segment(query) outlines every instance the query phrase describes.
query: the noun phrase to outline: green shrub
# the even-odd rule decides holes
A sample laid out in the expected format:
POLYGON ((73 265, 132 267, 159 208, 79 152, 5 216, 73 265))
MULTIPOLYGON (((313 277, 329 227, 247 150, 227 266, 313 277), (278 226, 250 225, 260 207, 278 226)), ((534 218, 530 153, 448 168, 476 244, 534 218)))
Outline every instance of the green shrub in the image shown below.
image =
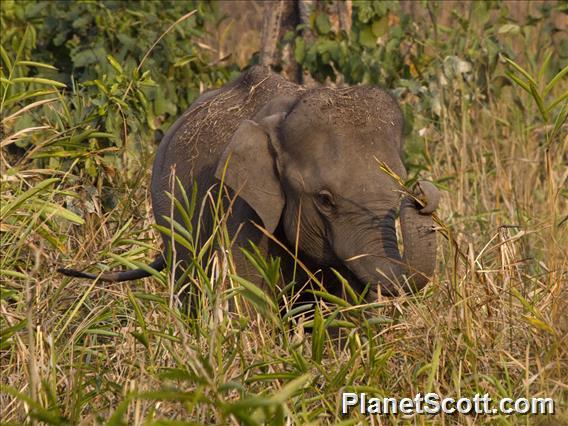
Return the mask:
MULTIPOLYGON (((207 37, 207 26, 214 28, 219 19, 215 6, 207 3, 168 1, 109 1, 87 2, 49 1, 7 1, 2 3, 2 27, 7 29, 3 39, 3 78, 34 77, 47 78, 65 85, 59 108, 43 107, 21 117, 13 123, 13 130, 17 131, 33 125, 46 124, 54 131, 72 130, 66 136, 42 150, 42 158, 82 159, 79 163, 93 179, 104 166, 114 162, 105 154, 93 154, 103 151, 115 157, 117 152, 124 152, 124 143, 133 143, 135 153, 152 153, 153 139, 158 138, 203 90, 224 84, 238 71, 234 65, 216 63, 209 49, 200 41, 207 37), (13 64, 24 61, 49 64, 50 68, 33 65, 10 69, 7 59, 13 64), (167 28, 193 9, 197 12, 176 25, 160 40, 167 28)), ((7 96, 33 91, 39 88, 38 83, 20 84, 2 83, 7 96)), ((35 143, 32 135, 18 140, 17 146, 28 150, 35 143)), ((8 112, 24 104, 20 101, 3 107, 8 112)))

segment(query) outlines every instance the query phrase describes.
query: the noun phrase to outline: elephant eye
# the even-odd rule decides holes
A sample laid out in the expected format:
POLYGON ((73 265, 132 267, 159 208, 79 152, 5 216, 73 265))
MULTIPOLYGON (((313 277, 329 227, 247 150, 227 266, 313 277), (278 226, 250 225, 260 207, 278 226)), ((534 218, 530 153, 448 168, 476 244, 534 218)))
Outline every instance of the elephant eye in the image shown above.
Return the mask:
POLYGON ((325 190, 320 190, 322 191, 319 191, 316 198, 317 198, 317 202, 319 206, 325 210, 330 210, 334 208, 335 207, 335 203, 333 197, 333 196, 329 191, 325 190))

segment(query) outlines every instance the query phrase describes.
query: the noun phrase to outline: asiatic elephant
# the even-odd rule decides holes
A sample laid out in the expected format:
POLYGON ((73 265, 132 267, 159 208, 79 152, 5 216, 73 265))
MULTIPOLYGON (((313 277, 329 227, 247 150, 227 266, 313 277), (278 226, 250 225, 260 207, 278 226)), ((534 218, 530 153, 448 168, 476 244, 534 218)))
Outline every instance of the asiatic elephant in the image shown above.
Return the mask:
MULTIPOLYGON (((384 162, 404 180, 407 176, 402 160, 403 140, 403 118, 396 100, 388 93, 375 87, 321 88, 308 89, 290 82, 262 67, 254 66, 223 88, 205 93, 174 124, 161 142, 154 162, 151 189, 154 214, 156 223, 168 227, 173 205, 168 193, 175 189, 172 174, 179 178, 188 194, 196 180, 199 200, 209 191, 216 195, 222 178, 233 198, 227 223, 229 233, 235 237, 237 245, 246 246, 249 240, 255 243, 267 254, 282 256, 284 281, 290 278, 291 264, 288 255, 254 224, 261 225, 293 252, 311 269, 320 273, 329 291, 338 291, 332 268, 340 272, 358 291, 370 284, 367 300, 375 300, 379 291, 385 295, 396 295, 400 289, 414 291, 422 288, 432 275, 435 266, 436 240, 432 216, 438 202, 438 192, 432 184, 421 180, 415 194, 424 201, 421 206, 414 197, 403 195, 393 179, 379 169, 378 160, 384 162), (395 222, 398 211, 400 216, 404 254, 399 253, 395 222)), ((148 276, 144 269, 102 274, 99 279, 111 281, 122 281, 148 276)), ((234 252, 238 273, 254 281, 256 272, 238 250, 234 252)), ((212 231, 212 220, 205 215, 200 226, 205 234, 212 231)), ((98 276, 71 270, 61 270, 68 275, 93 278, 98 276)), ((162 270, 166 262, 161 256, 149 266, 162 270)), ((176 245, 178 260, 188 256, 183 247, 176 245)), ((168 237, 164 236, 165 247, 169 244, 168 237)))

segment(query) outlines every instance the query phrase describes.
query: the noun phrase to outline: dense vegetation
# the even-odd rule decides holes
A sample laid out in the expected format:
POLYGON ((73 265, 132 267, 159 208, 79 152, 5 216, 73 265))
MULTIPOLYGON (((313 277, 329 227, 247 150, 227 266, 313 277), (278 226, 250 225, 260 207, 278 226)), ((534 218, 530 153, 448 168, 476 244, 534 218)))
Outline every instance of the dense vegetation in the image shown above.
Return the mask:
MULTIPOLYGON (((193 247, 191 231, 183 235, 200 261, 189 274, 199 302, 191 314, 180 302, 180 289, 167 272, 135 283, 109 285, 55 275, 55 267, 72 264, 99 270, 142 265, 156 253, 160 239, 153 226, 148 190, 151 157, 162 134, 202 91, 222 85, 240 72, 236 58, 244 47, 226 41, 249 25, 227 4, 186 1, 2 1, 1 6, 1 140, 0 309, 1 415, 2 423, 219 424, 371 423, 370 418, 341 416, 338 395, 343 390, 365 391, 381 396, 405 397, 430 390, 449 397, 489 393, 493 398, 547 396, 557 400, 554 417, 496 416, 383 417, 377 422, 530 424, 567 421, 568 356, 566 303, 568 222, 567 157, 568 38, 566 34, 567 3, 521 4, 522 14, 511 12, 515 4, 500 2, 449 3, 426 1, 410 11, 397 2, 354 2, 351 31, 336 30, 325 12, 316 10, 309 21, 315 38, 306 42, 300 28, 283 36, 280 49, 292 48, 296 61, 319 83, 378 84, 391 88, 403 106, 407 122, 407 164, 413 178, 418 174, 432 178, 445 193, 438 215, 440 238, 437 275, 421 295, 381 300, 379 304, 355 306, 321 292, 316 306, 278 310, 286 283, 278 281, 277 260, 248 254, 273 291, 265 292, 232 275, 231 263, 210 247, 193 247), (233 313, 226 308, 230 298, 240 307, 233 313), (342 339, 327 330, 340 326, 342 339)), ((196 207, 188 202, 189 215, 196 207)))

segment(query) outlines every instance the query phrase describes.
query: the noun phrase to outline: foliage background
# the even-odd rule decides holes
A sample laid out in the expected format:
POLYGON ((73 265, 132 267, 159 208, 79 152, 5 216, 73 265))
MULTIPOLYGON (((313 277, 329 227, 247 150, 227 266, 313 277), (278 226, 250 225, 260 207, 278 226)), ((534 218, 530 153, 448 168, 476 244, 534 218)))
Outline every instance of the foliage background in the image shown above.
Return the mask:
MULTIPOLYGON (((2 1, 2 47, 2 117, 1 298, 2 421, 54 423, 151 422, 160 419, 194 419, 200 423, 340 422, 335 398, 344 385, 380 394, 406 396, 428 389, 450 395, 480 391, 503 396, 554 395, 561 413, 551 420, 495 416, 476 420, 500 423, 566 420, 566 318, 563 307, 568 270, 566 256, 566 116, 567 10, 565 2, 353 2, 352 29, 340 30, 321 6, 309 17, 313 40, 305 40, 302 26, 284 36, 278 47, 291 50, 304 72, 323 84, 377 84, 392 89, 403 106, 407 124, 406 162, 412 174, 431 176, 446 193, 440 213, 442 242, 437 277, 423 296, 386 302, 368 320, 368 311, 349 308, 347 347, 333 343, 324 330, 345 306, 327 297, 306 320, 299 314, 244 320, 218 311, 228 296, 209 268, 196 281, 214 290, 193 319, 178 306, 178 289, 165 276, 144 280, 136 287, 94 285, 53 275, 54 267, 69 263, 114 268, 151 258, 159 240, 152 226, 147 184, 154 150, 168 126, 205 90, 223 85, 256 59, 262 4, 255 2, 141 1, 2 1), (304 320, 311 321, 312 334, 303 334, 304 320)), ((472 418, 460 417, 441 421, 468 423, 472 418)), ((258 268, 270 270, 272 264, 259 261, 258 268)))

